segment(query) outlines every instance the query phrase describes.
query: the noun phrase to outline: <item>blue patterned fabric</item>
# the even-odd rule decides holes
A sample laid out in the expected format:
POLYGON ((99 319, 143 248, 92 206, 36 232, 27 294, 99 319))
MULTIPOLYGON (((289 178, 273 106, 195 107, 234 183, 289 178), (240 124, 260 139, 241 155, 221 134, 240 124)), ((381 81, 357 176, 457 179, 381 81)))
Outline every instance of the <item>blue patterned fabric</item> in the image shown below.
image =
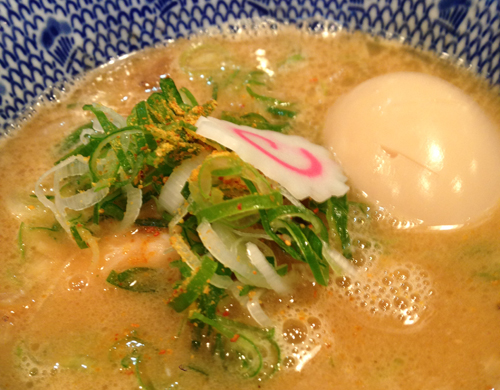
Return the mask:
POLYGON ((335 21, 351 29, 357 29, 387 36, 394 34, 405 37, 410 45, 448 54, 468 63, 493 83, 500 83, 500 0, 359 0, 97 0, 0 0, 0 128, 7 129, 12 120, 40 94, 64 79, 72 77, 106 62, 111 58, 155 44, 166 39, 184 36, 193 31, 227 22, 231 23, 243 18, 266 17, 297 23, 307 23, 313 28, 323 27, 324 23, 335 21))

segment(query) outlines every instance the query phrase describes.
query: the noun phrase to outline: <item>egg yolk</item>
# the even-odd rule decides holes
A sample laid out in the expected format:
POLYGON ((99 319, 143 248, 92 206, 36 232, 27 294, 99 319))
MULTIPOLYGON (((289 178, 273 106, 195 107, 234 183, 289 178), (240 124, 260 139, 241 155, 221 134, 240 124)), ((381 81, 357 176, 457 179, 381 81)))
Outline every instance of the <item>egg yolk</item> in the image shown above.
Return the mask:
POLYGON ((324 144, 331 150, 342 165, 351 185, 361 191, 368 201, 382 207, 397 218, 427 226, 454 227, 475 220, 498 203, 500 196, 500 131, 474 100, 452 84, 431 75, 408 72, 398 72, 377 77, 364 82, 339 99, 329 110, 323 133, 324 144))

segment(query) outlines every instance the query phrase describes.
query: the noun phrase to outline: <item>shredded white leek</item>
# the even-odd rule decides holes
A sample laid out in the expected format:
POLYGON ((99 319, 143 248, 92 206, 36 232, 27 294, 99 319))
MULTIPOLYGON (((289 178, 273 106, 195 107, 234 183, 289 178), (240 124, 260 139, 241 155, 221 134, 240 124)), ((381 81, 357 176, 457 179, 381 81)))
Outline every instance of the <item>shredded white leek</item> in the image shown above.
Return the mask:
POLYGON ((59 196, 56 196, 58 207, 61 212, 66 208, 68 208, 76 211, 85 209, 94 205, 102 200, 109 192, 109 188, 105 188, 97 192, 92 189, 86 191, 70 197, 63 198, 59 196))
POLYGON ((100 128, 98 129, 97 130, 94 126, 94 129, 90 128, 83 129, 81 133, 80 134, 80 143, 85 145, 89 143, 90 141, 90 139, 86 136, 89 135, 94 135, 97 133, 104 133, 104 131, 100 125, 100 128))
POLYGON ((100 123, 97 119, 93 119, 92 122, 93 127, 94 131, 100 133, 104 133, 104 129, 103 129, 101 124, 100 123))
POLYGON ((98 202, 107 195, 109 189, 104 189, 95 193, 92 189, 79 194, 66 198, 62 198, 60 194, 60 181, 68 177, 75 176, 81 176, 89 171, 88 162, 81 156, 71 156, 46 172, 39 178, 35 186, 35 194, 41 203, 52 211, 60 225, 70 234, 70 227, 65 217, 66 213, 65 209, 70 208, 76 210, 80 210, 91 206, 98 202), (50 201, 46 196, 42 184, 45 179, 52 174, 54 174, 53 188, 55 200, 54 202, 50 201))
POLYGON ((322 253, 324 257, 334 271, 336 273, 340 275, 354 276, 357 273, 356 270, 349 260, 345 258, 342 254, 333 248, 330 247, 327 243, 323 242, 323 248, 322 253))
POLYGON ((237 235, 243 237, 259 239, 263 239, 272 241, 273 239, 262 229, 254 229, 250 230, 248 229, 244 231, 233 229, 233 232, 237 235))
POLYGON ((188 201, 183 203, 180 208, 178 208, 172 219, 169 223, 168 228, 169 226, 169 232, 172 234, 174 231, 175 226, 177 226, 189 212, 189 206, 191 203, 190 199, 188 201))
POLYGON ((278 188, 279 190, 286 199, 290 201, 291 204, 299 208, 304 209, 305 209, 305 206, 289 192, 286 188, 281 185, 278 184, 278 188))
POLYGON ((235 298, 240 304, 241 306, 246 307, 249 312, 251 316, 261 327, 268 328, 273 327, 273 323, 271 319, 267 315, 262 308, 260 304, 260 299, 261 295, 266 291, 262 289, 253 290, 248 294, 252 294, 252 298, 248 295, 240 296, 240 292, 243 287, 240 283, 234 283, 229 289, 235 298))
MULTIPOLYGON (((179 233, 175 233, 171 235, 170 242, 172 246, 181 257, 193 271, 197 271, 201 265, 201 261, 191 249, 179 233)), ((210 284, 214 286, 219 288, 226 289, 233 283, 232 279, 228 276, 214 274, 210 280, 210 284)))
MULTIPOLYGON (((127 126, 127 122, 125 118, 112 109, 101 104, 97 103, 93 103, 92 105, 94 108, 99 110, 103 112, 112 123, 119 128, 122 128, 127 126)), ((97 122, 99 121, 94 121, 94 129, 97 130, 95 122, 99 123, 97 122)), ((97 127, 100 127, 100 123, 99 126, 97 127)))
POLYGON ((192 270, 196 270, 200 268, 201 262, 199 259, 184 240, 181 234, 177 233, 171 234, 170 242, 172 246, 176 251, 192 270))
POLYGON ((248 257, 253 265, 256 267, 266 280, 273 290, 280 294, 285 294, 289 292, 290 288, 277 273, 275 269, 267 260, 264 255, 255 244, 251 242, 246 242, 246 249, 248 257))
POLYGON ((98 243, 98 239, 91 234, 90 232, 85 230, 85 232, 82 238, 87 244, 89 247, 92 253, 92 263, 96 266, 99 262, 100 252, 98 243))
POLYGON ((249 312, 252 317, 260 326, 265 328, 269 328, 273 327, 273 323, 271 319, 267 315, 262 308, 260 302, 260 297, 264 291, 260 289, 254 292, 256 293, 251 297, 250 296, 246 305, 249 312))
POLYGON ((241 275, 249 284, 259 287, 267 288, 271 288, 264 277, 260 273, 250 262, 244 250, 236 252, 232 251, 227 244, 234 240, 234 234, 231 233, 230 229, 220 224, 214 223, 213 225, 203 220, 198 226, 197 230, 203 244, 214 257, 225 266, 235 272, 237 276, 241 275))
POLYGON ((195 157, 184 161, 179 166, 175 168, 162 189, 158 200, 159 204, 168 212, 171 214, 176 214, 178 209, 181 207, 184 202, 184 198, 181 193, 182 189, 189 178, 193 170, 203 163, 208 154, 206 151, 195 157))
POLYGON ((53 186, 55 207, 57 211, 56 220, 59 214, 69 232, 68 224, 66 221, 66 213, 64 205, 62 203, 62 198, 60 194, 60 183, 63 179, 74 176, 81 176, 89 171, 88 163, 81 156, 72 156, 51 169, 54 173, 53 186))
POLYGON ((230 276, 214 274, 210 280, 210 284, 216 287, 223 289, 227 289, 233 282, 233 281, 230 276))
POLYGON ((119 230, 123 230, 129 228, 134 223, 138 216, 142 205, 142 193, 141 189, 135 187, 130 184, 128 184, 122 188, 126 193, 127 198, 127 202, 126 209, 123 220, 119 223, 119 230))
MULTIPOLYGON (((94 205, 103 199, 109 192, 109 188, 105 188, 98 191, 97 192, 92 189, 77 194, 72 196, 63 198, 60 193, 60 181, 70 177, 83 175, 89 172, 88 162, 81 156, 73 156, 75 158, 72 163, 63 166, 54 172, 54 188, 55 204, 57 209, 64 219, 66 219, 66 208, 74 210, 82 210, 94 205)), ((72 159, 71 157, 65 161, 72 159)))

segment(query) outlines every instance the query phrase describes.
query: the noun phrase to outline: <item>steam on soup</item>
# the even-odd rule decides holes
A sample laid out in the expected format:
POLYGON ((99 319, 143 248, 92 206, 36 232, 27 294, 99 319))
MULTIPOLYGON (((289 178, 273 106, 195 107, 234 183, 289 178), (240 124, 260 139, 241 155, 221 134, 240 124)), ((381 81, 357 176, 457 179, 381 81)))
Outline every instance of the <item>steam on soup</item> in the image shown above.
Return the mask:
MULTIPOLYGON (((494 388, 500 385, 500 340, 496 327, 500 318, 500 213, 497 200, 485 205, 472 222, 451 230, 410 227, 413 215, 395 216, 367 202, 381 200, 363 196, 363 175, 345 186, 343 176, 333 162, 322 162, 312 144, 279 134, 295 134, 319 145, 329 108, 364 81, 393 72, 416 72, 441 78, 464 92, 495 130, 497 140, 500 117, 498 93, 472 75, 428 54, 358 34, 341 34, 319 37, 284 28, 277 34, 235 38, 216 36, 176 41, 167 47, 146 50, 116 61, 88 75, 56 104, 44 106, 22 129, 3 141, 1 159, 1 234, 4 251, 1 278, 0 384, 6 389, 44 388, 145 389, 182 388, 305 388, 322 385, 334 389, 465 389, 494 388), (335 173, 318 189, 304 172, 316 162, 335 173), (226 128, 240 130, 240 141, 256 154, 213 134, 226 128), (278 163, 285 173, 259 166, 266 158, 278 163), (203 123, 214 127, 199 135, 194 130, 203 123)), ((497 190, 496 167, 490 166, 492 181, 484 180, 485 192, 497 190)), ((335 151, 348 172, 364 172, 335 151)), ((486 142, 484 156, 499 155, 492 142, 486 142)), ((352 134, 357 143, 348 147, 364 151, 363 138, 352 134)), ((469 137, 481 137, 486 130, 480 130, 469 137)))

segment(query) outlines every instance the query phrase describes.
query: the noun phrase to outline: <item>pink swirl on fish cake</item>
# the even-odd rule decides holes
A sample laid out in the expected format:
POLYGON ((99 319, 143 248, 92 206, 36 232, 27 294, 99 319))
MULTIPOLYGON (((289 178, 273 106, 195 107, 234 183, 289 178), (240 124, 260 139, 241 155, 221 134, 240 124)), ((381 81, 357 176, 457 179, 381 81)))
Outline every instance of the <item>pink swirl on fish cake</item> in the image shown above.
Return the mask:
POLYGON ((255 137, 264 141, 273 149, 278 150, 278 144, 270 139, 258 134, 257 134, 241 129, 234 128, 231 130, 248 143, 267 156, 282 166, 294 172, 310 178, 320 176, 323 171, 323 167, 320 161, 306 149, 302 148, 298 148, 301 154, 309 160, 310 166, 304 169, 293 166, 277 157, 261 146, 249 138, 248 135, 255 137))

